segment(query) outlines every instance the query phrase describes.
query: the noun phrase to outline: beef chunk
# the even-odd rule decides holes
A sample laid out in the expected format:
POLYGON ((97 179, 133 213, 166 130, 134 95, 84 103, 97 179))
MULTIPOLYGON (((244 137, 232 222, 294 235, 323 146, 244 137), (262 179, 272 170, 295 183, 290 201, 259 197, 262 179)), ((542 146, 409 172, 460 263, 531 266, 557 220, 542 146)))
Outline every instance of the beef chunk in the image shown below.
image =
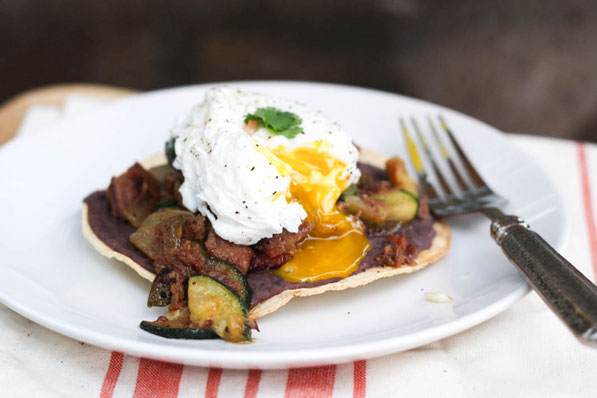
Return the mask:
POLYGON ((387 180, 387 173, 383 170, 371 165, 359 162, 358 167, 361 173, 361 178, 359 179, 358 186, 361 187, 368 184, 376 181, 387 180))
POLYGON ((184 181, 184 177, 180 171, 174 169, 164 177, 163 182, 163 188, 162 195, 165 196, 170 200, 174 200, 180 208, 184 208, 182 197, 179 191, 180 187, 184 181), (167 193, 164 195, 164 190, 167 193))
POLYGON ((161 272, 164 269, 169 269, 186 278, 187 278, 193 274, 201 272, 205 266, 205 258, 199 245, 187 240, 183 240, 180 245, 170 250, 169 252, 156 256, 154 260, 154 268, 157 273, 161 272))
POLYGON ((106 196, 111 206, 112 214, 127 221, 135 227, 139 227, 148 215, 153 212, 160 200, 160 189, 159 184, 153 175, 136 162, 135 165, 128 169, 125 173, 118 177, 113 177, 110 186, 106 192, 106 196))
POLYGON ((205 247, 209 255, 217 259, 229 262, 234 265, 244 274, 246 274, 248 270, 254 254, 253 250, 249 246, 238 245, 227 241, 217 236, 213 228, 209 228, 205 242, 205 247))
POLYGON ((364 195, 375 195, 384 193, 389 191, 393 188, 392 184, 388 181, 383 180, 369 183, 364 185, 358 190, 359 194, 364 195))
POLYGON ((172 297, 171 302, 169 306, 169 311, 174 311, 187 306, 186 283, 187 278, 182 276, 177 273, 173 273, 173 277, 174 281, 170 287, 170 292, 172 293, 172 297))
MULTIPOLYGON (((172 311, 179 309, 186 306, 186 283, 185 285, 186 278, 175 271, 170 270, 162 267, 160 273, 159 271, 154 281, 154 285, 152 285, 152 292, 157 281, 160 293, 164 289, 168 289, 170 296, 169 310, 172 311)), ((155 303, 151 305, 160 305, 155 303)), ((150 299, 152 293, 150 291, 150 299)), ((163 299, 166 297, 161 297, 159 298, 163 299)))
POLYGON ((263 239, 256 244, 256 249, 266 254, 271 259, 276 258, 285 254, 289 255, 291 257, 295 255, 298 249, 299 244, 306 238, 313 228, 315 226, 307 221, 304 221, 299 227, 297 233, 292 233, 285 230, 281 233, 275 235, 270 238, 263 239))
POLYGON ((206 231, 206 220, 204 216, 199 215, 195 215, 195 216, 188 218, 185 222, 183 226, 182 233, 182 238, 196 241, 201 242, 205 239, 206 231))
POLYGON ((391 182, 394 186, 399 188, 410 192, 415 195, 419 193, 416 185, 410 177, 407 172, 404 162, 400 159, 396 157, 391 157, 386 163, 386 169, 388 177, 391 182))
POLYGON ((184 208, 182 205, 182 198, 179 191, 180 187, 184 181, 184 178, 181 172, 170 165, 163 165, 161 166, 154 167, 148 170, 158 182, 160 187, 160 204, 177 204, 179 207, 184 208))
POLYGON ((292 233, 285 230, 281 233, 275 235, 271 238, 263 239, 254 246, 257 253, 251 263, 250 269, 253 271, 259 271, 276 268, 280 267, 292 258, 296 253, 299 246, 313 229, 314 225, 304 220, 296 233, 292 233))
POLYGON ((427 220, 430 216, 430 211, 428 203, 428 198, 427 196, 423 196, 419 198, 419 207, 417 217, 422 220, 427 220))
POLYGON ((191 267, 197 272, 202 272, 205 266, 205 257, 199 244, 192 243, 188 240, 184 240, 182 245, 175 250, 175 255, 182 263, 186 264, 191 267))
POLYGON ((156 256, 153 264, 155 272, 159 274, 166 269, 171 271, 168 275, 172 282, 170 289, 172 296, 171 303, 169 308, 171 311, 179 309, 186 306, 186 280, 191 276, 204 271, 205 267, 205 258, 199 245, 188 240, 182 240, 180 245, 172 249, 167 253, 156 256))
POLYGON ((253 258, 250 266, 250 270, 255 272, 260 271, 277 268, 285 264, 292 256, 288 253, 284 253, 278 256, 271 258, 265 253, 257 253, 253 258))
POLYGON ((387 237, 387 241, 388 245, 384 246, 382 254, 376 257, 376 260, 380 263, 385 266, 398 267, 404 265, 414 265, 414 256, 416 252, 416 248, 410 245, 405 236, 394 234, 387 237))

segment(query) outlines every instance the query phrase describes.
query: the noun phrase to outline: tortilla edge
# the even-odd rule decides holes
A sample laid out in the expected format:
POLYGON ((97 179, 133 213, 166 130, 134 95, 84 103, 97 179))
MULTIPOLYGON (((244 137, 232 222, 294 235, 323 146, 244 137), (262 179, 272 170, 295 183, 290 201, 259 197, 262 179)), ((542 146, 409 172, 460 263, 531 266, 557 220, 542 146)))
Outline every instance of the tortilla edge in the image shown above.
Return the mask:
POLYGON ((111 248, 94 233, 88 221, 88 205, 84 203, 82 211, 82 232, 87 241, 102 255, 108 258, 112 258, 122 262, 132 268, 142 277, 152 282, 155 278, 155 274, 147 270, 133 260, 129 257, 111 248))

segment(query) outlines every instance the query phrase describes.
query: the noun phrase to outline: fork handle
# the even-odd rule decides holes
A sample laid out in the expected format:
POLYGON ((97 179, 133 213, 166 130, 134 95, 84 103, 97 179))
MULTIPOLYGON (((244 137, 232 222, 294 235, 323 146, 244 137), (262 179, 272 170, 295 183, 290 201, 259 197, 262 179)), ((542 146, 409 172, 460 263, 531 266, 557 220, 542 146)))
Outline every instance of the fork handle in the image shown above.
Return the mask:
POLYGON ((516 216, 488 214, 492 218, 491 229, 491 235, 511 262, 521 271, 527 281, 548 305, 583 343, 597 347, 597 287, 585 277, 522 220, 516 216))

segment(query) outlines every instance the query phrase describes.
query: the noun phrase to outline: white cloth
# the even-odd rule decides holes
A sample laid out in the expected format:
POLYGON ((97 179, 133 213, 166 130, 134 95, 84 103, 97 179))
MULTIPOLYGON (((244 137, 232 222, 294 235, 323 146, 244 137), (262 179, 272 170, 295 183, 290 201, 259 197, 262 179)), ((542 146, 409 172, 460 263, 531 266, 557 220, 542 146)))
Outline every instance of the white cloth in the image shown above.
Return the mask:
MULTIPOLYGON (((535 294, 531 293, 505 312, 482 324, 452 337, 409 351, 372 360, 302 371, 287 370, 255 372, 209 369, 166 364, 114 353, 64 337, 32 322, 0 304, 0 396, 13 397, 67 397, 100 396, 105 397, 190 396, 253 397, 313 396, 404 397, 432 396, 451 397, 597 397, 597 351, 579 344, 566 328, 535 294)), ((578 143, 562 140, 513 135, 508 138, 536 161, 558 186, 572 225, 564 255, 592 281, 596 281, 597 258, 592 258, 585 200, 589 197, 583 190, 578 143)), ((94 99, 70 99, 69 112, 58 109, 34 108, 30 110, 19 134, 34 134, 40 126, 78 110, 85 111, 98 105, 94 99)), ((593 211, 597 211, 597 145, 584 144, 593 211)))

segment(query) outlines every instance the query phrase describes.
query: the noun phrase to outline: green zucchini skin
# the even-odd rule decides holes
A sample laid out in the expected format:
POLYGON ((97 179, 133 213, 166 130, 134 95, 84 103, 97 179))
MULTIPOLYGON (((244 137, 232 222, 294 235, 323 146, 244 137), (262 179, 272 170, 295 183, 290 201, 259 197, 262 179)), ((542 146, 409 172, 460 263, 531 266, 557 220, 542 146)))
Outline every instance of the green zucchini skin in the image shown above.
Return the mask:
POLYGON ((193 217, 192 213, 184 210, 169 208, 164 208, 150 214, 139 228, 129 236, 131 242, 149 258, 154 259, 158 256, 165 254, 180 243, 182 236, 183 225, 188 218, 193 217), (166 226, 168 230, 169 234, 167 242, 160 241, 160 235, 156 231, 159 226, 166 226))
MULTIPOLYGON (((252 292, 244 275, 233 265, 224 261, 206 257, 206 265, 204 271, 199 274, 209 276, 217 280, 231 289, 242 299, 247 307, 250 306, 252 292)), ((171 270, 165 270, 158 274, 154 280, 150 289, 147 303, 148 307, 158 306, 162 307, 170 304, 172 296, 170 289, 172 282, 167 279, 167 275, 171 270)))
POLYGON ((173 162, 174 161, 176 157, 175 148, 175 139, 173 136, 171 139, 165 142, 165 153, 168 163, 168 165, 172 166, 173 162))
POLYGON ((417 197, 408 191, 397 188, 394 188, 388 191, 376 194, 370 195, 369 200, 363 195, 348 196, 344 198, 345 210, 350 214, 359 214, 364 223, 380 226, 394 225, 400 223, 408 222, 415 218, 417 214, 419 206, 419 201, 417 197))
POLYGON ((206 266, 205 270, 202 274, 215 279, 226 286, 231 289, 243 300, 246 307, 250 307, 252 295, 252 291, 245 276, 233 265, 227 262, 209 257, 206 257, 206 266))
MULTIPOLYGON (((167 338, 182 339, 208 339, 220 336, 229 341, 240 342, 251 340, 251 328, 257 328, 256 322, 248 317, 248 310, 251 301, 252 291, 244 275, 232 264, 209 256, 200 242, 191 242, 201 248, 201 255, 205 261, 204 266, 197 270, 197 275, 190 276, 187 290, 189 297, 189 305, 186 318, 167 316, 170 320, 142 321, 139 328, 150 333, 167 338), (206 290, 216 292, 213 296, 205 295, 194 301, 190 298, 191 281, 201 279, 201 284, 206 290), (202 301, 218 306, 218 313, 213 313, 202 306, 202 301), (188 312, 192 308, 196 309, 194 319, 199 319, 202 323, 189 319, 188 312), (215 320, 219 325, 211 326, 215 320)), ((162 255, 181 241, 184 223, 193 213, 175 208, 164 208, 151 214, 140 227, 129 237, 133 244, 151 258, 162 255), (170 234, 171 239, 165 242, 160 241, 161 235, 156 232, 158 226, 170 234)), ((172 301, 170 270, 165 270, 156 276, 149 293, 147 303, 148 307, 169 305, 172 301)))
POLYGON ((391 221, 408 222, 415 218, 418 212, 419 206, 419 201, 417 197, 407 190, 399 189, 395 189, 384 193, 372 196, 373 198, 381 200, 386 208, 387 216, 391 221))
POLYGON ((152 322, 142 321, 139 326, 142 330, 161 337, 173 339, 216 339, 220 337, 217 334, 211 330, 207 329, 191 328, 179 328, 156 325, 156 322, 152 322))
POLYGON ((193 276, 189 279, 188 298, 191 321, 199 325, 210 325, 209 328, 214 330, 219 336, 227 341, 234 342, 245 342, 251 340, 251 331, 248 325, 248 309, 243 299, 232 289, 218 280, 212 277, 204 275, 193 276))

